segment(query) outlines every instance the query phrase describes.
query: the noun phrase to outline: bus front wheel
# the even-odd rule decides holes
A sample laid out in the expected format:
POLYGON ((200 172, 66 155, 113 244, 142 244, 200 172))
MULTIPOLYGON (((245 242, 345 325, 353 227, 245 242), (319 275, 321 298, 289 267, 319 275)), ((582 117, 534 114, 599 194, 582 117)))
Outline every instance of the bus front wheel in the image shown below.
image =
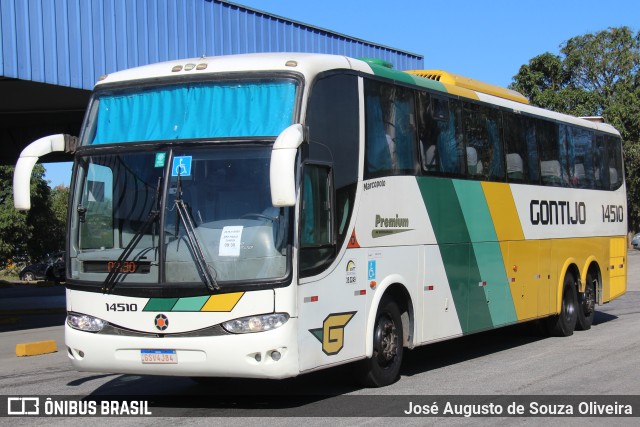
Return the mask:
POLYGON ((578 306, 575 282, 573 275, 569 272, 567 272, 564 279, 562 296, 561 309, 559 315, 551 317, 549 320, 549 331, 551 335, 565 337, 573 334, 577 322, 578 312, 578 306))
POLYGON ((403 356, 403 331, 400 311, 397 304, 392 299, 383 299, 377 311, 373 334, 373 352, 372 357, 361 361, 360 372, 360 378, 363 384, 368 387, 382 387, 393 383, 398 380, 403 356))

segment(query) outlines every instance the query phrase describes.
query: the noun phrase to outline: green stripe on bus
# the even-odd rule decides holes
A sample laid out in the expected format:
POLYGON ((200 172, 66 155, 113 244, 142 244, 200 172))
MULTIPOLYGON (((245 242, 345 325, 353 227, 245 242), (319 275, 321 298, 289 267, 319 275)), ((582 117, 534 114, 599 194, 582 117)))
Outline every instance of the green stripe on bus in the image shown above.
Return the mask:
POLYGON ((495 228, 481 183, 477 181, 469 181, 455 180, 453 182, 467 227, 469 231, 470 239, 473 244, 473 252, 480 274, 480 280, 478 285, 485 281, 486 286, 478 286, 484 291, 491 316, 493 326, 516 322, 517 318, 513 301, 507 278, 503 256, 497 237, 495 228))
POLYGON ((470 242, 497 242, 497 237, 481 184, 479 181, 474 181, 454 180, 453 183, 462 211, 469 234, 470 242))
POLYGON ((481 277, 474 250, 471 245, 469 231, 453 181, 448 179, 425 177, 418 177, 417 181, 441 252, 445 270, 460 322, 461 328, 464 333, 492 328, 493 324, 485 293, 482 287, 478 286, 481 277))
POLYGON ((401 82, 424 87, 430 89, 446 93, 448 92, 445 86, 440 82, 406 73, 402 71, 392 69, 373 63, 367 62, 375 75, 395 80, 401 82))
POLYGON ((190 297, 180 298, 172 309, 172 311, 197 312, 200 311, 207 301, 209 300, 210 296, 206 296, 190 297))
POLYGON ((418 183, 424 201, 439 245, 458 243, 466 243, 470 242, 469 234, 461 208, 451 179, 426 177, 417 177, 418 183))
POLYGON ((143 311, 171 311, 177 302, 179 298, 151 298, 144 307, 143 311))
POLYGON ((473 243, 473 249, 479 268, 482 282, 486 282, 487 286, 483 288, 486 296, 492 320, 494 326, 498 326, 517 322, 517 317, 511 292, 504 267, 503 257, 499 243, 495 242, 483 242, 481 243, 473 243))
POLYGON ((395 80, 401 82, 411 84, 415 84, 415 80, 409 74, 396 70, 372 63, 368 63, 375 75, 395 80))

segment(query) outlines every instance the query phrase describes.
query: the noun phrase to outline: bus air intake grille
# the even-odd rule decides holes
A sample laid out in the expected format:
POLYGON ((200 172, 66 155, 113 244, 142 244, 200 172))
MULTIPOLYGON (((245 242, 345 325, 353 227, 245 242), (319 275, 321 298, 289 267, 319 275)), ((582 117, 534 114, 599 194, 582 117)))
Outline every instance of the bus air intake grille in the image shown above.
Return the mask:
POLYGON ((175 338, 200 337, 230 335, 221 325, 217 325, 197 330, 179 333, 168 334, 154 333, 150 333, 132 330, 108 323, 98 334, 103 335, 110 335, 153 338, 175 338))

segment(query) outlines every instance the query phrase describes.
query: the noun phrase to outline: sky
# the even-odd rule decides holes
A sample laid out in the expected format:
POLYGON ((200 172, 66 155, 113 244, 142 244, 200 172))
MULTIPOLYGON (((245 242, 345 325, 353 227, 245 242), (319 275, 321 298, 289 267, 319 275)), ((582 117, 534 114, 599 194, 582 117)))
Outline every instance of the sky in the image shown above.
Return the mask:
MULTIPOLYGON (((613 27, 627 26, 636 32, 640 30, 640 5, 637 0, 493 0, 460 0, 456 1, 410 0, 232 0, 235 3, 329 30, 424 56, 425 68, 444 70, 501 86, 508 86, 521 66, 537 55, 547 52, 559 54, 561 45, 572 37, 613 27)), ((47 179, 52 187, 61 184, 70 185, 71 163, 45 164, 47 179)))

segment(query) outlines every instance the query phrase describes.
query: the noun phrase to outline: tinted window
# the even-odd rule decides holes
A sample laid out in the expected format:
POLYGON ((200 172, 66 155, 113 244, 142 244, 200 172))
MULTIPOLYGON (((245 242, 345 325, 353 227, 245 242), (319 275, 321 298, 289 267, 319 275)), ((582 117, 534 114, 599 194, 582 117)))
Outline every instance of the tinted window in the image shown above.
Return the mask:
POLYGON ((558 126, 552 123, 541 120, 536 120, 536 140, 539 146, 540 160, 540 169, 542 182, 544 185, 557 186, 565 186, 563 178, 563 172, 561 164, 561 159, 558 141, 558 126))
POLYGON ((517 183, 539 183, 539 166, 537 146, 535 137, 536 135, 534 121, 520 115, 512 114, 503 114, 504 126, 503 136, 505 142, 507 181, 517 183))
POLYGON ((609 174, 609 187, 612 191, 618 188, 622 185, 623 178, 622 157, 622 150, 621 141, 618 137, 606 136, 605 138, 607 146, 609 174))
POLYGON ((415 139, 416 139, 414 99, 413 92, 407 89, 367 80, 365 84, 366 133, 365 178, 389 174, 415 174, 417 164, 415 139))
POLYGON ((451 176, 460 176, 465 174, 463 137, 461 129, 460 109, 458 101, 421 92, 418 96, 419 108, 419 136, 421 151, 421 157, 422 169, 428 173, 451 176))
POLYGON ((594 132, 589 130, 575 127, 571 127, 568 133, 569 146, 570 148, 569 152, 573 154, 568 160, 569 164, 569 171, 571 186, 578 188, 595 188, 594 148, 594 132))
POLYGON ((333 165, 333 172, 336 202, 336 227, 338 248, 342 245, 345 240, 355 198, 356 185, 358 178, 359 146, 359 110, 357 76, 353 75, 335 74, 317 80, 312 89, 307 110, 306 123, 309 128, 310 139, 309 148, 309 159, 313 161, 322 161, 333 165))
POLYGON ((305 165, 303 176, 302 195, 302 204, 300 226, 300 270, 303 277, 322 271, 334 258, 336 251, 333 245, 333 229, 331 209, 332 204, 331 171, 329 167, 317 165, 305 165))
POLYGON ((468 177, 475 179, 499 181, 505 178, 504 155, 502 140, 502 118, 499 111, 486 106, 470 103, 464 103, 464 125, 466 140, 466 160, 468 177))

